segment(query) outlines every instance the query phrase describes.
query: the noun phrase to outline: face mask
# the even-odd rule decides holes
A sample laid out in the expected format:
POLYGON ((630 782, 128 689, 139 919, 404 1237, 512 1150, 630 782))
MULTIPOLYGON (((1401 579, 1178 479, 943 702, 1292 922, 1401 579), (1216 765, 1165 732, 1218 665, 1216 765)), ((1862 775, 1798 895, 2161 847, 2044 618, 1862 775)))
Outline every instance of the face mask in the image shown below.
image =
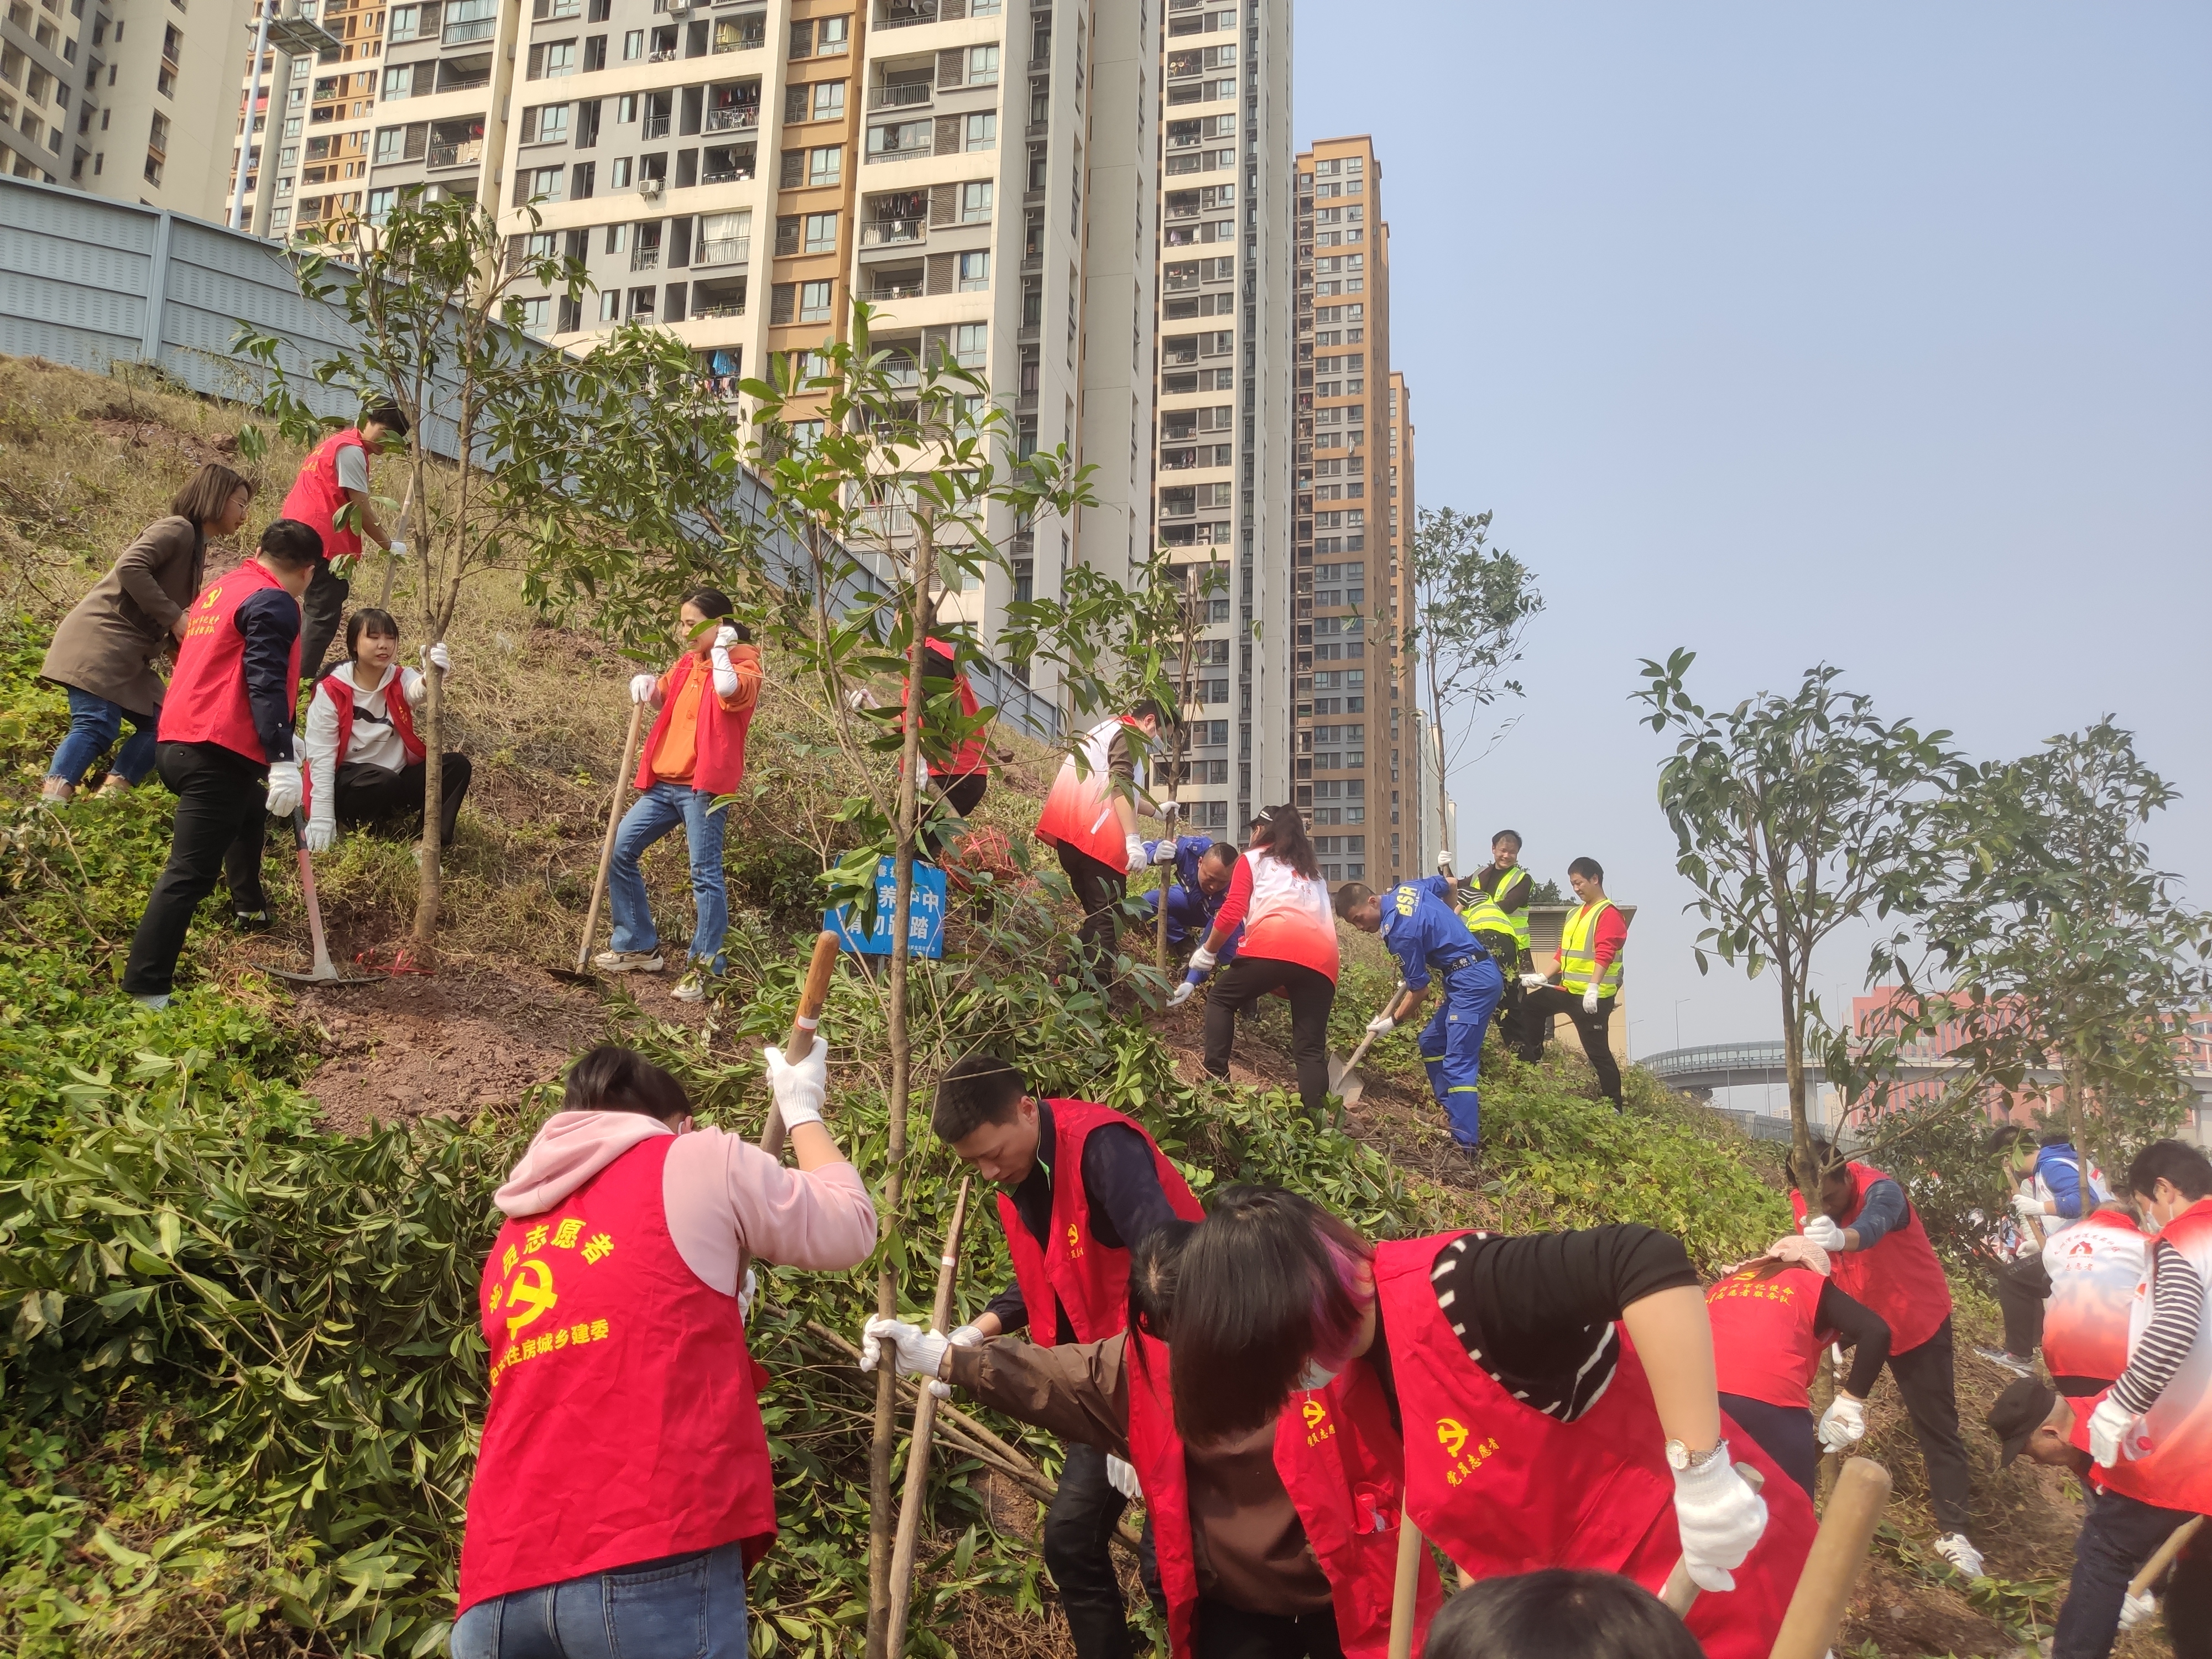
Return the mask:
POLYGON ((1317 1390, 1326 1387, 1339 1375, 1336 1371, 1322 1368, 1314 1359, 1309 1358, 1294 1383, 1295 1389, 1309 1391, 1317 1390))

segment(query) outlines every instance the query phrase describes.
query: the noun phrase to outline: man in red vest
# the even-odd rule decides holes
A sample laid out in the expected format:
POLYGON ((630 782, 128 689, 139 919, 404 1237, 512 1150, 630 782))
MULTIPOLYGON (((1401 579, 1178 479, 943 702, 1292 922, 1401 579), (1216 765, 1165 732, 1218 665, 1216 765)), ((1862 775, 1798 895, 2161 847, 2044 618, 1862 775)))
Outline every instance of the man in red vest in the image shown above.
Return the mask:
MULTIPOLYGON (((1158 1227, 1177 1218, 1195 1221, 1203 1212, 1181 1174, 1138 1123, 1117 1111, 1085 1101, 1034 1097, 1018 1068, 994 1056, 978 1053, 955 1062, 940 1080, 931 1119, 935 1133, 983 1178, 1000 1185, 998 1210, 1016 1279, 975 1322, 951 1333, 951 1342, 963 1348, 1024 1327, 1039 1346, 1103 1341, 1127 1327, 1130 1249, 1158 1227)), ((1127 1466, 1091 1444, 1073 1443, 1044 1526, 1042 1550, 1060 1596, 1080 1659, 1124 1659, 1132 1647, 1108 1543, 1136 1483, 1127 1466)))
MULTIPOLYGON (((987 794, 991 773, 985 731, 980 726, 945 740, 925 721, 925 736, 949 742, 948 751, 926 757, 929 784, 935 799, 927 808, 933 820, 923 826, 922 836, 930 859, 941 860, 949 836, 937 815, 964 819, 971 816, 987 794)), ((966 672, 959 666, 956 642, 931 635, 925 641, 922 672, 924 698, 954 697, 961 720, 972 723, 982 708, 966 672)))
POLYGON ((228 876, 237 927, 250 932, 269 925, 260 873, 267 815, 288 818, 302 804, 301 773, 295 754, 293 723, 300 674, 300 602, 319 557, 319 543, 307 525, 280 518, 262 534, 258 556, 204 588, 189 611, 158 727, 157 770, 178 799, 169 860, 150 894, 131 949, 122 988, 141 1004, 155 1011, 167 1006, 191 915, 222 876, 228 876))
POLYGON ((757 1393, 768 1376, 750 1358, 744 1330, 754 1282, 746 1259, 828 1273, 854 1267, 875 1248, 878 1226, 866 1186, 823 1123, 826 1048, 819 1040, 800 1062, 767 1048, 767 1071, 798 1167, 790 1170, 736 1133, 696 1127, 678 1080, 626 1048, 606 1045, 584 1054, 568 1073, 564 1099, 493 1198, 503 1222, 482 1273, 479 1316, 489 1352, 489 1395, 461 1551, 453 1659, 519 1659, 554 1651, 741 1658, 747 1653, 744 1572, 774 1542, 775 1480, 757 1393))
POLYGON ((303 604, 305 619, 301 659, 310 682, 319 675, 323 658, 337 630, 350 588, 347 574, 331 570, 331 561, 345 558, 347 574, 361 552, 364 536, 396 558, 405 556, 405 544, 391 538, 376 512, 370 492, 368 455, 389 435, 404 439, 410 428, 407 416, 396 405, 387 403, 369 410, 357 424, 327 436, 309 453, 283 503, 283 516, 307 524, 319 537, 319 555, 303 604), (340 523, 340 515, 351 508, 350 521, 340 523))
POLYGON ((1920 1219, 1895 1180, 1867 1164, 1839 1161, 1829 1143, 1815 1137, 1812 1145, 1820 1209, 1808 1209, 1801 1177, 1793 1179, 1791 1201, 1802 1232, 1831 1255, 1835 1285, 1886 1319, 1893 1334, 1888 1364, 1923 1453, 1937 1526, 1936 1552, 1968 1577, 1982 1575, 1982 1557, 1969 1540, 1970 1468, 1957 1417, 1951 1293, 1920 1219))

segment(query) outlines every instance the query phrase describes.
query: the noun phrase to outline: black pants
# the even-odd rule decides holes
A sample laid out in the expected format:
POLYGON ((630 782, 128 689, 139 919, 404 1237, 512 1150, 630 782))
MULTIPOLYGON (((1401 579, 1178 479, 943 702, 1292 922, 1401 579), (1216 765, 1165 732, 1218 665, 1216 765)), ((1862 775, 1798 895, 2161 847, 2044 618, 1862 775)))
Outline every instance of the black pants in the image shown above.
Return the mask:
POLYGON ((1072 1443, 1043 1524, 1041 1554, 1058 1590, 1079 1659, 1128 1659, 1133 1650, 1111 1551, 1111 1540, 1127 1503, 1106 1478, 1106 1453, 1088 1444, 1072 1443))
POLYGON ((1255 1005, 1261 997, 1279 988, 1288 994, 1291 1016, 1291 1048, 1300 1096, 1306 1111, 1317 1115, 1325 1109, 1328 1091, 1328 1027, 1336 991, 1335 982, 1316 969, 1284 961, 1240 954, 1215 976, 1206 1003, 1204 1024, 1204 1066, 1216 1078, 1226 1078, 1234 1044, 1236 1014, 1255 1005))
POLYGON ((1249 1612, 1212 1598, 1200 1597, 1195 1610, 1194 1639, 1194 1659, 1344 1659, 1333 1608, 1297 1616, 1249 1612))
MULTIPOLYGON (((394 773, 368 765, 350 764, 339 768, 335 781, 335 812, 341 824, 419 832, 424 806, 427 766, 418 762, 394 773)), ((470 758, 459 752, 443 752, 441 758, 441 847, 451 846, 461 804, 472 776, 470 758)))
POLYGON ((1540 1058, 1540 1048, 1556 1014, 1565 1013, 1573 1024, 1603 1095, 1620 1109, 1623 1101, 1621 1073, 1609 1045, 1609 1024, 1618 998, 1601 997, 1595 1014, 1584 1012, 1582 994, 1554 985, 1528 993, 1523 1005, 1528 1045, 1522 1056, 1532 1061, 1540 1058))
POLYGON ((944 819, 933 815, 938 811, 964 820, 980 805, 987 792, 990 776, 988 771, 955 775, 931 774, 929 781, 936 801, 925 803, 925 810, 933 814, 925 821, 921 835, 929 860, 940 862, 951 834, 944 819))
POLYGON ((2174 1659, 2212 1659, 2212 1528, 2201 1529, 2182 1550, 2168 1583, 2163 1609, 2165 1624, 2173 1650, 2174 1659))
POLYGON ((320 672, 324 658, 337 632, 349 592, 349 582, 332 574, 327 559, 315 561, 308 588, 301 600, 303 616, 301 663, 302 684, 312 684, 320 672))
POLYGON ((2041 1344, 2045 1302, 2053 1286, 2039 1253, 2028 1255, 2000 1267, 1996 1275, 1995 1293, 2002 1313, 2005 1349, 2013 1356, 2025 1358, 2033 1355, 2041 1344))
POLYGON ((1722 1410, 1772 1458, 1784 1474, 1802 1486, 1809 1498, 1814 1494, 1820 1456, 1815 1423, 1810 1408, 1783 1407, 1724 1391, 1718 1397, 1722 1410))
POLYGON ((1059 860, 1086 917, 1079 930, 1085 957, 1096 972, 1105 974, 1118 947, 1118 911, 1127 895, 1127 870, 1116 870, 1081 851, 1061 843, 1057 848, 1059 860))
MULTIPOLYGON (((2190 1512, 2158 1508, 2118 1492, 2105 1491, 2093 1495, 2076 1545, 2075 1560, 2069 1590, 2057 1624, 2052 1659, 2103 1659, 2113 1645, 2128 1583, 2175 1528, 2190 1518, 2190 1512)), ((2168 1628, 2178 1633, 2184 1629, 2170 1598, 2166 1608, 2168 1628)))
POLYGON ((1906 1352, 1893 1352, 1887 1362, 1909 1415, 1925 1462, 1932 1505, 1939 1528, 1945 1534, 1966 1532, 1970 1522, 1970 1466, 1960 1430, 1955 1394, 1953 1321, 1948 1316, 1929 1340, 1906 1352))
POLYGON ((260 871, 266 830, 266 767, 216 743, 161 743, 157 751, 156 769, 162 781, 178 797, 170 858, 152 890, 133 940, 122 987, 133 996, 169 994, 192 914, 223 876, 228 879, 234 910, 250 913, 266 909, 260 871))

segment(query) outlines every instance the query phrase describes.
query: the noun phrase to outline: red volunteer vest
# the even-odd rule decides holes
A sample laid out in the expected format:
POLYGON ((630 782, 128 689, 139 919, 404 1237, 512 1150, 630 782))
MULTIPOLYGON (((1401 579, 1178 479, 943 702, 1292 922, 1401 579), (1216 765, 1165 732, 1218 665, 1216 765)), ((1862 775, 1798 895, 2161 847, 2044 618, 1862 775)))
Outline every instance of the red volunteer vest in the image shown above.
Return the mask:
MULTIPOLYGON (((1620 1364, 1608 1387, 1577 1420, 1565 1423, 1515 1398, 1471 1361, 1437 1305, 1430 1275, 1439 1252, 1457 1233, 1378 1245, 1375 1275, 1406 1440, 1406 1492, 1411 1519, 1473 1577, 1514 1575, 1554 1565, 1621 1573, 1657 1594, 1680 1554, 1665 1439, 1649 1382, 1624 1327, 1620 1330, 1620 1364)), ((1731 1458, 1759 1468, 1770 1519, 1763 1537, 1735 1573, 1734 1591, 1701 1595, 1686 1622, 1711 1659, 1766 1659, 1811 1546, 1816 1524, 1805 1492, 1723 1413, 1731 1458)))
POLYGON ((1123 728, 1134 728, 1135 721, 1125 716, 1102 722, 1086 733, 1060 768, 1036 825, 1036 836, 1048 844, 1070 847, 1119 872, 1127 865, 1126 841, 1114 805, 1113 786, 1108 759, 1113 738, 1123 728))
MULTIPOLYGON (((988 748, 981 727, 960 744, 943 763, 930 763, 927 769, 933 776, 955 777, 988 772, 988 748)), ((953 643, 932 637, 926 639, 926 649, 956 665, 952 682, 963 716, 971 720, 980 713, 981 706, 967 674, 957 668, 957 650, 953 643)))
MULTIPOLYGON (((2092 1475, 2100 1485, 2157 1507, 2212 1515, 2212 1289, 2206 1290, 2206 1310, 2195 1341, 2149 1412, 2141 1419, 2112 1468, 2094 1467, 2092 1475)), ((2197 1202, 2160 1232, 2154 1242, 2169 1243, 2193 1267, 2204 1285, 2212 1287, 2212 1196, 2197 1202)), ((2131 1309, 2129 1344, 2132 1352, 2149 1319, 2150 1276, 2156 1274, 2155 1249, 2150 1252, 2152 1265, 2131 1309)), ((2077 1401, 2073 1443, 2088 1449, 2087 1420, 2103 1397, 2077 1401)))
MULTIPOLYGON (((1838 1287, 1882 1316, 1892 1328, 1893 1355, 1909 1352, 1930 1340, 1954 1307, 1948 1282, 1917 1214, 1908 1200, 1905 1222, 1869 1249, 1832 1254, 1832 1275, 1838 1287)), ((1882 1171, 1854 1161, 1846 1165, 1853 1183, 1853 1198, 1844 1227, 1850 1226, 1863 1210, 1867 1190, 1875 1182, 1889 1178, 1882 1171)), ((1802 1194, 1792 1191, 1791 1203, 1801 1232, 1809 1211, 1802 1194)))
POLYGON ((283 503, 280 516, 306 524, 320 536, 325 559, 359 555, 362 546, 358 532, 337 526, 335 517, 349 499, 337 480, 337 453, 349 446, 366 451, 366 442, 358 428, 349 428, 324 439, 308 455, 283 503))
MULTIPOLYGON (((1329 1586, 1340 1642, 1348 1659, 1386 1659, 1402 1504, 1403 1449, 1372 1368, 1355 1360, 1321 1390, 1294 1392, 1278 1420, 1273 1460, 1329 1586)), ((1170 1347, 1133 1329, 1127 1336, 1129 1442, 1151 1520, 1175 1659, 1190 1659, 1199 1589, 1183 1445, 1172 1415, 1170 1347)), ((1417 1653, 1443 1598, 1437 1576, 1431 1565, 1419 1579, 1413 1644, 1417 1653)))
MULTIPOLYGON (((331 698, 337 717, 337 744, 335 766, 345 765, 353 730, 357 689, 348 667, 341 666, 319 682, 319 688, 331 698)), ((395 675, 386 690, 386 711, 410 765, 424 761, 426 750, 412 724, 411 710, 404 692, 404 672, 395 675)))
POLYGON ((672 1136, 655 1135, 629 1150, 552 1210, 507 1221, 495 1243, 479 1287, 483 1328, 490 1350, 490 1397, 462 1545, 459 1612, 491 1597, 741 1540, 748 1564, 766 1553, 776 1533, 773 1478, 756 1391, 759 1373, 747 1350, 737 1300, 708 1287, 684 1263, 667 1233, 661 1180, 672 1136))
POLYGON ((1053 1115, 1055 1143, 1049 1245, 1042 1247, 1023 1222, 1009 1194, 1000 1192, 996 1208, 1029 1316, 1029 1340, 1046 1347, 1057 1342, 1056 1308, 1065 1308, 1078 1342, 1103 1341, 1127 1327, 1128 1250, 1103 1246, 1095 1238, 1090 1223, 1090 1205, 1080 1173, 1083 1148, 1091 1131, 1105 1124, 1126 1125, 1146 1137, 1163 1191, 1176 1217, 1193 1221, 1203 1219, 1202 1209, 1172 1161, 1161 1152, 1142 1125, 1109 1107, 1078 1100, 1053 1098, 1047 1101, 1053 1115))
POLYGON ((666 696, 644 748, 634 787, 642 791, 653 787, 653 763, 682 689, 694 672, 709 676, 709 684, 702 687, 697 705, 692 788, 710 794, 724 794, 734 790, 744 776, 747 734, 757 702, 735 713, 724 709, 711 684, 712 662, 687 652, 672 665, 666 696))
POLYGON ((1758 1267, 1749 1267, 1716 1283, 1706 1293, 1719 1391, 1784 1407, 1809 1408, 1809 1390, 1824 1344, 1817 1326, 1817 1307, 1826 1279, 1810 1268, 1793 1265, 1768 1278, 1759 1278, 1758 1267))
MULTIPOLYGON (((269 759, 253 724, 243 674, 243 636, 234 619, 239 606, 255 592, 282 586, 257 560, 250 559, 204 589, 188 611, 185 635, 177 652, 175 667, 160 715, 156 736, 162 742, 215 743, 265 766, 269 759)), ((296 635, 290 649, 286 707, 295 706, 300 670, 300 643, 296 635)))
POLYGON ((2091 1378, 2108 1384, 2118 1377, 2127 1361, 2130 1311, 2147 1268, 2148 1239, 2125 1213, 2101 1209, 2048 1237, 2041 1255, 2052 1285, 2045 1304, 2043 1346, 2045 1362, 2054 1378, 2091 1378))

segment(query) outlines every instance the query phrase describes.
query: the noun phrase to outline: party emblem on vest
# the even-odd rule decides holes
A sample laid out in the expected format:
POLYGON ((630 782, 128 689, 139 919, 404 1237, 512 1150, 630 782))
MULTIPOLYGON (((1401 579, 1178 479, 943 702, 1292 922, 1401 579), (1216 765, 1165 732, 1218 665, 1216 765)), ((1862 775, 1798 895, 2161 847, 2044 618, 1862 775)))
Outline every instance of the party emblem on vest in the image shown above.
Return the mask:
POLYGON ((1468 1430, 1454 1419, 1447 1418, 1439 1420, 1437 1425, 1437 1438, 1451 1457, 1457 1458, 1462 1450, 1468 1437, 1468 1430))
POLYGON ((2081 1239, 2069 1246, 2066 1254, 2070 1256, 2086 1256, 2094 1253, 2094 1245, 2088 1239, 2081 1239))
POLYGON ((1468 1449, 1469 1431, 1455 1419, 1447 1418, 1437 1420, 1437 1438, 1449 1457, 1455 1460, 1444 1474, 1448 1485, 1455 1488, 1476 1472, 1500 1448, 1495 1438, 1486 1439, 1468 1449))
POLYGON ((561 1300, 553 1260, 539 1253, 549 1249, 575 1252, 587 1268, 604 1260, 615 1250, 615 1240, 605 1231, 586 1237, 586 1221, 569 1216, 555 1224, 541 1222, 529 1225, 520 1245, 509 1243, 501 1257, 502 1281, 493 1288, 487 1311, 496 1316, 504 1309, 508 1340, 491 1369, 489 1382, 495 1387, 514 1365, 611 1337, 610 1321, 605 1317, 550 1322, 535 1334, 521 1334, 554 1313, 561 1300))
POLYGON ((1070 1256, 1080 1258, 1083 1254, 1079 1227, 1072 1222, 1066 1229, 1066 1241, 1070 1256))
POLYGON ((1302 1406, 1302 1415, 1309 1431, 1306 1439, 1307 1446, 1315 1446, 1322 1440, 1333 1437, 1335 1432, 1335 1425, 1328 1422, 1328 1412, 1319 1401, 1309 1398, 1302 1406))

